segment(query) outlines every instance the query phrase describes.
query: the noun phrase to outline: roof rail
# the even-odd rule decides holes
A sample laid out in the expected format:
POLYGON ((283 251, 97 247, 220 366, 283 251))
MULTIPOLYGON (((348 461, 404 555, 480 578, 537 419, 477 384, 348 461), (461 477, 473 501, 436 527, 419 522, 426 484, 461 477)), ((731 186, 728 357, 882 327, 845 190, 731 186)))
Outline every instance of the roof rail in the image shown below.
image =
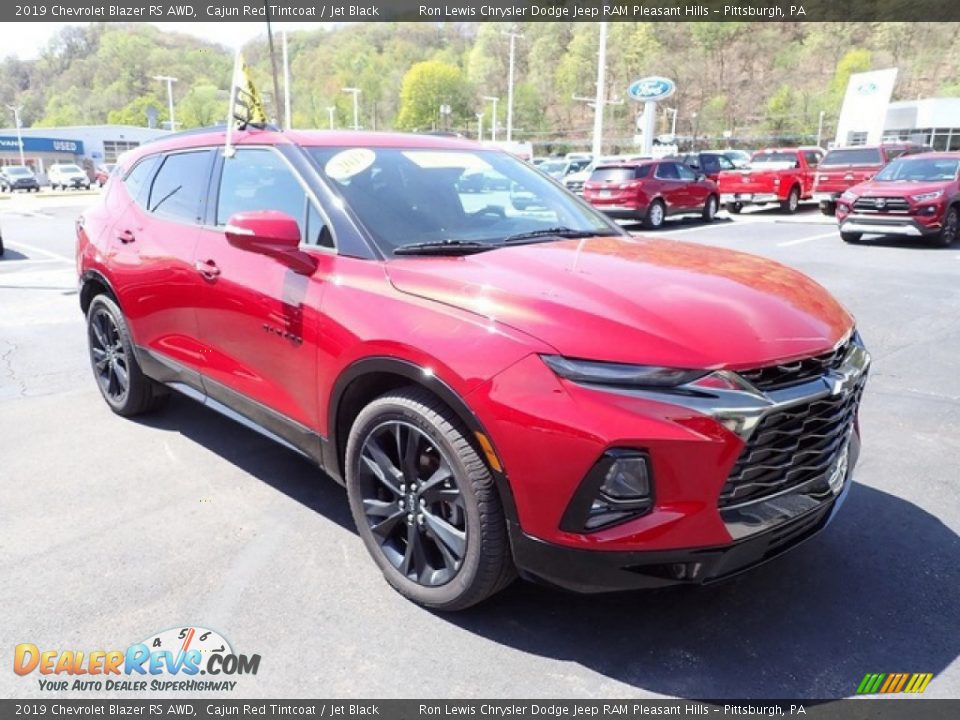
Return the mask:
MULTIPOLYGON (((148 143, 158 142, 167 140, 201 135, 219 132, 225 132, 227 127, 225 123, 220 124, 196 128, 171 133, 151 139, 148 143)), ((242 129, 254 128, 265 131, 270 131, 279 132, 281 128, 269 123, 263 126, 257 125, 247 125, 242 129)))

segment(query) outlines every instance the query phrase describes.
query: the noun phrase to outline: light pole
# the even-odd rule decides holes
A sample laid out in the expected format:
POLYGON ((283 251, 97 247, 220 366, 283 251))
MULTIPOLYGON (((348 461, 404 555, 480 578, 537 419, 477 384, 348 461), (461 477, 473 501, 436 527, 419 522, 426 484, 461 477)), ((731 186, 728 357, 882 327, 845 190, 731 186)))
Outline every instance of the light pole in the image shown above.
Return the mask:
POLYGON ((174 77, 163 75, 159 75, 157 76, 153 76, 153 79, 167 83, 168 99, 168 106, 170 122, 170 128, 171 132, 175 131, 174 106, 172 86, 173 83, 178 81, 178 79, 174 77))
POLYGON ((602 150, 603 114, 605 99, 605 65, 607 30, 607 22, 600 22, 599 35, 598 65, 596 87, 595 110, 593 132, 592 153, 594 158, 599 158, 602 150))
POLYGON ((336 108, 335 106, 327 106, 326 109, 328 113, 329 121, 329 129, 334 129, 334 115, 336 108))
POLYGON ((17 106, 8 104, 7 108, 13 112, 15 123, 19 153, 20 163, 22 166, 26 166, 21 130, 21 125, 19 113, 23 106, 21 105, 17 106))
POLYGON ((360 130, 359 121, 359 114, 358 99, 361 89, 354 87, 346 87, 342 89, 342 91, 353 95, 353 130, 360 130))
POLYGON ((478 135, 478 142, 482 142, 483 138, 483 123, 484 113, 480 112, 475 114, 478 122, 478 127, 477 131, 478 135))
POLYGON ((508 96, 506 138, 509 143, 512 139, 514 82, 515 52, 515 42, 517 38, 523 38, 523 35, 512 31, 502 31, 502 35, 509 36, 509 62, 508 85, 508 96))
POLYGON ((288 42, 287 31, 283 31, 282 36, 282 62, 284 82, 284 128, 289 131, 292 127, 291 96, 289 59, 288 54, 288 42))
POLYGON ((492 102, 493 108, 493 113, 491 129, 491 139, 494 143, 496 141, 497 119, 497 104, 499 101, 499 97, 489 96, 483 96, 483 99, 492 102))
POLYGON ((822 135, 825 112, 821 110, 819 113, 819 117, 816 146, 819 147, 821 146, 822 135))
POLYGON ((677 121, 678 109, 676 108, 664 108, 668 113, 672 113, 671 130, 671 135, 674 139, 676 136, 676 125, 677 121))
POLYGON ((697 145, 698 123, 697 121, 698 115, 695 111, 691 115, 692 120, 693 142, 692 147, 693 151, 697 151, 697 145))

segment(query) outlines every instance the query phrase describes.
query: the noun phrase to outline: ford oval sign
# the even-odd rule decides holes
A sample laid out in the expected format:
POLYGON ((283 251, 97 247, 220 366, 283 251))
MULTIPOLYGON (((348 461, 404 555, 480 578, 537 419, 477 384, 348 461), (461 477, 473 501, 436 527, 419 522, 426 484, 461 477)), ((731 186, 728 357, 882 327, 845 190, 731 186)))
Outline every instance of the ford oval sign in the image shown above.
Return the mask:
POLYGON ((675 82, 665 77, 655 76, 637 79, 629 85, 628 92, 629 96, 636 101, 647 102, 655 102, 666 99, 674 94, 676 87, 675 82))

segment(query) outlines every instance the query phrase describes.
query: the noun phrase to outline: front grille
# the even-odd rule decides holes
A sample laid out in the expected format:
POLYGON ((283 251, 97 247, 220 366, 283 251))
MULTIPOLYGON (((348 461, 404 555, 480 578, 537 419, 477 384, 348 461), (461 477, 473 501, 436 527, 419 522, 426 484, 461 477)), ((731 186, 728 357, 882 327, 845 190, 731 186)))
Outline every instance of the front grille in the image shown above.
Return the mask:
POLYGON ((851 340, 849 339, 830 351, 816 356, 795 361, 750 370, 738 371, 739 375, 758 389, 764 391, 775 390, 797 384, 823 375, 826 371, 840 367, 851 347, 851 340))
POLYGON ((909 211, 909 204, 906 199, 897 197, 877 197, 865 196, 856 200, 853 207, 855 211, 863 213, 905 213, 909 211))
POLYGON ((853 390, 771 412, 762 419, 747 443, 730 474, 720 494, 719 507, 725 507, 777 494, 821 477, 828 472, 849 438, 864 384, 862 380, 853 390))

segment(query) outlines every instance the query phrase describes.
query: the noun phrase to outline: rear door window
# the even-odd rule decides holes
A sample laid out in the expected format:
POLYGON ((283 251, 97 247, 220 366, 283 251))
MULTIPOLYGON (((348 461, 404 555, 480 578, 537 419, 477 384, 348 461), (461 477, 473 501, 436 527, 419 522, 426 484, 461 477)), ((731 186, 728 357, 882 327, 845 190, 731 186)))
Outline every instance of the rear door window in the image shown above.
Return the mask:
POLYGON ((679 179, 678 166, 674 163, 665 162, 660 164, 657 168, 655 175, 656 179, 675 180, 679 179))
POLYGON ((152 183, 147 208, 149 212, 177 221, 195 223, 200 220, 201 202, 207 192, 212 154, 207 150, 170 154, 163 161, 152 183))

